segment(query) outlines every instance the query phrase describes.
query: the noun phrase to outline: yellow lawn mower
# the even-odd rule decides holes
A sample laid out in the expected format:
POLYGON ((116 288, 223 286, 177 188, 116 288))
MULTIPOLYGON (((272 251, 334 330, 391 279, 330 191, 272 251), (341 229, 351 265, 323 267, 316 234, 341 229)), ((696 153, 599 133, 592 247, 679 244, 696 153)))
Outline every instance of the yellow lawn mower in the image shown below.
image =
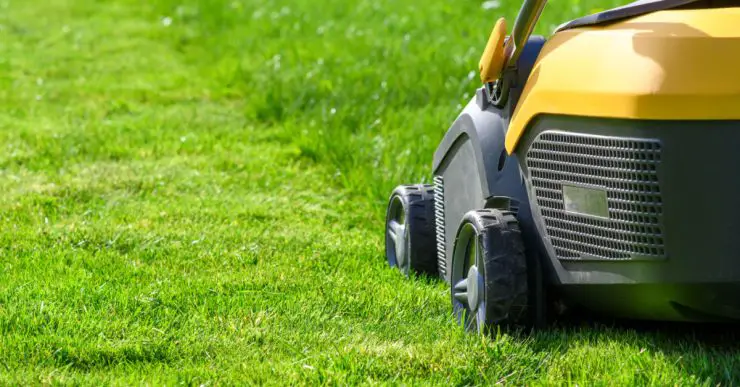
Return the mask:
POLYGON ((435 153, 432 166, 433 184, 401 185, 391 193, 386 216, 386 259, 402 272, 438 275, 450 285, 450 299, 455 316, 466 329, 479 332, 498 325, 541 326, 558 310, 553 305, 575 305, 621 317, 652 320, 697 321, 740 320, 740 177, 731 174, 740 164, 740 1, 686 0, 640 1, 562 24, 550 37, 532 36, 533 28, 547 1, 526 0, 508 36, 504 19, 496 22, 480 62, 481 87, 448 129, 435 153))

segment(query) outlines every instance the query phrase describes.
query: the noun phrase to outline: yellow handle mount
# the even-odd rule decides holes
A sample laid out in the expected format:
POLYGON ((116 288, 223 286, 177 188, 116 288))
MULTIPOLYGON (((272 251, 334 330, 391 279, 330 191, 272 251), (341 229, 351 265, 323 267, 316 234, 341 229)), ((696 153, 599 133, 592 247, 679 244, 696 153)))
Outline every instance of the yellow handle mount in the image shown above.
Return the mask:
POLYGON ((489 38, 486 46, 479 63, 479 70, 481 82, 485 84, 496 81, 500 77, 506 62, 506 22, 504 18, 499 18, 494 26, 489 38))

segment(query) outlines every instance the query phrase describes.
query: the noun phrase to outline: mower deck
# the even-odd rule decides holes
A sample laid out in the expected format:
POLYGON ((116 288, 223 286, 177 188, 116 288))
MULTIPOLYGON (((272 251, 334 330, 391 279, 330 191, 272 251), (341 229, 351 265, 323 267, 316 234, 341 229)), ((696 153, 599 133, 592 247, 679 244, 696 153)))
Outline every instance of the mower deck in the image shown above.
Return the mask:
MULTIPOLYGON (((551 39, 518 35, 528 34, 544 1, 526 1, 511 40, 516 54, 500 59, 501 20, 497 24, 486 51, 490 57, 481 61, 482 86, 455 120, 436 149, 432 166, 434 183, 413 189, 433 193, 422 206, 435 209, 433 215, 414 218, 418 228, 434 229, 433 248, 412 257, 421 266, 436 264, 438 275, 450 284, 454 315, 467 327, 516 324, 538 325, 549 315, 548 308, 555 299, 626 318, 683 321, 740 321, 740 179, 734 178, 733 167, 740 165, 740 79, 734 75, 740 66, 740 8, 718 8, 717 1, 643 1, 562 27, 551 39), (500 74, 494 83, 489 82, 490 74, 500 74)), ((409 245, 431 239, 430 233, 409 234, 395 242, 409 245)))

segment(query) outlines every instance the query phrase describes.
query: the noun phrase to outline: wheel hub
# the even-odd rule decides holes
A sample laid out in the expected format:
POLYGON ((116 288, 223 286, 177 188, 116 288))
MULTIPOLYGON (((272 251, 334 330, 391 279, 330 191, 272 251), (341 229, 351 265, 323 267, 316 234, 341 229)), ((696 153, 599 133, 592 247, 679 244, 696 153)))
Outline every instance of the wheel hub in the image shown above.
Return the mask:
POLYGON ((401 224, 396 223, 394 232, 396 236, 395 243, 396 257, 399 267, 405 267, 407 259, 406 254, 406 243, 405 226, 401 224))
POLYGON ((461 280, 454 286, 453 291, 454 298, 466 305, 470 312, 477 313, 481 305, 484 301, 484 292, 485 290, 484 277, 478 270, 477 266, 473 265, 469 269, 466 277, 461 280))
POLYGON ((403 202, 400 198, 395 197, 389 205, 389 213, 386 225, 387 231, 386 243, 388 247, 387 252, 390 264, 398 267, 402 272, 406 272, 410 263, 410 258, 406 255, 409 253, 408 249, 409 237, 407 233, 406 215, 403 202))
POLYGON ((476 266, 471 266, 468 272, 466 280, 467 286, 467 298, 469 309, 472 311, 476 311, 478 307, 480 299, 481 294, 483 290, 483 280, 476 266))

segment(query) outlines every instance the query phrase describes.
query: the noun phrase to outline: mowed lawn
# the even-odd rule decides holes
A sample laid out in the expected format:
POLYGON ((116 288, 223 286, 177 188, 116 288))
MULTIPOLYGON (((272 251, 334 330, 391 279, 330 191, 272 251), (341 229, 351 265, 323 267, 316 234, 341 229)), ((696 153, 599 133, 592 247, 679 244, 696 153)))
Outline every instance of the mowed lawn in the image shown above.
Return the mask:
MULTIPOLYGON (((556 384, 603 385, 728 385, 740 383, 740 356, 734 335, 711 328, 674 330, 659 325, 646 328, 604 322, 558 324, 543 332, 483 338, 464 334, 451 317, 448 288, 440 281, 404 277, 387 267, 383 255, 383 219, 387 195, 396 184, 429 181, 432 152, 449 124, 477 86, 477 61, 495 18, 504 14, 512 22, 520 1, 378 0, 159 0, 0 0, 0 384, 232 385, 399 384, 426 385, 556 384)), ((620 2, 563 0, 549 3, 537 32, 546 34, 562 21, 620 2)))

